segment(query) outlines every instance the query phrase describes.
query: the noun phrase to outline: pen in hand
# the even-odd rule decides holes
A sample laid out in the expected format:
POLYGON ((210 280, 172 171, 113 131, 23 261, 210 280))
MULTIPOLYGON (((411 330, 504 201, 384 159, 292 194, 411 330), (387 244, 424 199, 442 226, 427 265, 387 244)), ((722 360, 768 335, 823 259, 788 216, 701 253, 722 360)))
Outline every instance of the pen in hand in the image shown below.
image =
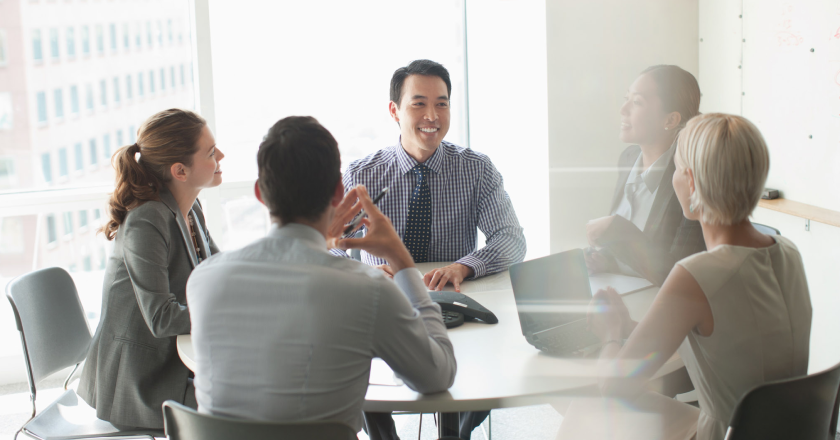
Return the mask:
MULTIPOLYGON (((356 229, 366 215, 366 214, 363 208, 359 213, 344 230, 344 238, 348 237, 350 233, 356 229)), ((372 200, 373 204, 376 204, 385 196, 389 189, 390 188, 386 187, 381 190, 379 194, 372 200)))

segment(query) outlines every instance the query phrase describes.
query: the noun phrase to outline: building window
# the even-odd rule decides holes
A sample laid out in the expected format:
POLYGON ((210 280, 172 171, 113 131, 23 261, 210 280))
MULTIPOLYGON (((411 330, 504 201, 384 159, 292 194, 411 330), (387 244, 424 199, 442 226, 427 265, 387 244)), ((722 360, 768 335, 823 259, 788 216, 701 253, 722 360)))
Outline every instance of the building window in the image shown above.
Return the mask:
POLYGON ((131 75, 127 75, 125 81, 126 79, 126 96, 128 100, 132 100, 133 98, 132 81, 132 77, 131 75))
POLYGON ((107 85, 106 80, 101 80, 100 83, 100 90, 101 98, 100 102, 102 107, 107 107, 107 85))
POLYGON ((58 119, 62 119, 64 116, 63 97, 63 93, 62 89, 54 89, 54 97, 55 117, 58 119))
POLYGON ((138 22, 135 27, 135 45, 137 49, 141 49, 142 45, 141 26, 142 25, 138 22))
POLYGON ((124 23, 123 28, 123 36, 124 48, 126 51, 130 49, 130 38, 129 25, 128 23, 124 23))
POLYGON ((82 265, 83 267, 83 271, 89 272, 92 271, 92 259, 90 255, 88 254, 83 257, 83 261, 82 265))
POLYGON ((96 221, 100 220, 101 216, 101 213, 99 208, 95 208, 93 212, 94 214, 93 216, 96 221))
POLYGON ((79 218, 79 228, 82 229, 87 227, 88 225, 88 214, 87 210, 80 210, 78 214, 79 218))
POLYGON ((158 40, 158 44, 161 48, 163 45, 163 34, 162 23, 161 21, 157 21, 157 27, 156 32, 158 40))
POLYGON ((76 85, 72 85, 70 88, 71 110, 72 115, 78 115, 80 109, 79 102, 78 89, 76 85))
POLYGON ((67 177, 69 174, 68 155, 67 148, 60 148, 58 152, 59 164, 59 177, 67 177))
POLYGON ((33 56, 34 61, 43 61, 42 45, 41 30, 36 29, 32 31, 33 56))
POLYGON ((119 104, 121 98, 120 97, 119 77, 114 77, 113 81, 114 85, 114 103, 119 104))
POLYGON ((86 109, 91 112, 94 110, 94 97, 93 86, 92 84, 88 84, 86 88, 86 109))
POLYGON ((82 171, 84 166, 83 149, 82 143, 78 143, 74 145, 75 155, 75 171, 80 172, 82 171))
POLYGON ((72 212, 63 212, 63 220, 65 237, 73 235, 73 217, 72 212))
POLYGON ((104 157, 109 160, 111 155, 111 141, 110 134, 104 134, 103 137, 103 147, 104 157))
POLYGON ((169 43, 173 45, 174 40, 173 35, 173 24, 171 19, 169 19, 167 23, 168 31, 168 35, 169 43))
POLYGON ((15 187, 17 184, 17 177, 15 167, 15 160, 12 158, 2 158, 0 161, 0 189, 6 189, 15 187))
POLYGON ((96 40, 97 50, 100 55, 104 53, 105 48, 104 37, 104 32, 103 27, 100 23, 100 25, 96 25, 95 32, 96 30, 96 40))
POLYGON ((131 125, 128 130, 129 140, 129 144, 134 144, 136 141, 136 131, 135 126, 131 125))
POLYGON ((185 84, 185 71, 184 66, 182 63, 180 66, 180 82, 181 86, 184 86, 185 84))
POLYGON ((160 70, 160 75, 161 89, 162 91, 166 89, 166 83, 165 70, 166 69, 162 68, 160 70))
POLYGON ((151 21, 147 21, 146 25, 147 35, 147 45, 151 48, 153 44, 152 27, 151 21))
POLYGON ((7 46, 6 41, 6 34, 4 30, 0 29, 0 66, 4 66, 8 64, 7 46))
POLYGON ((50 39, 51 57, 56 61, 59 57, 59 32, 57 28, 50 28, 50 39))
POLYGON ((57 241, 57 236, 55 216, 51 214, 47 215, 46 219, 47 237, 48 243, 53 243, 57 241))
POLYGON ((23 218, 19 217, 4 217, 0 219, 0 254, 24 254, 26 249, 23 218))
POLYGON ((51 159, 49 153, 43 153, 41 157, 42 165, 42 170, 45 183, 52 183, 51 159))
POLYGON ((66 46, 67 56, 71 58, 75 56, 75 29, 72 27, 68 27, 66 30, 66 40, 67 48, 66 46))
POLYGON ((47 124, 47 116, 46 97, 45 92, 38 92, 36 95, 36 100, 37 112, 38 120, 39 124, 47 124))
POLYGON ((13 127, 13 113, 12 94, 9 92, 0 92, 0 131, 11 131, 13 127))
POLYGON ((149 85, 150 93, 153 94, 155 93, 155 84, 154 71, 150 70, 149 73, 149 85))
POLYGON ((144 80, 143 82, 144 77, 143 73, 138 73, 137 77, 138 79, 138 94, 141 98, 144 94, 144 80))
POLYGON ((82 55, 90 55, 90 43, 89 26, 81 26, 81 33, 82 55))
POLYGON ((110 33, 110 44, 112 52, 117 50, 117 33, 116 24, 112 23, 109 27, 110 33))
POLYGON ((123 143, 123 131, 121 130, 117 130, 116 133, 116 141, 118 146, 122 146, 126 145, 123 143))
POLYGON ((170 77, 171 87, 174 89, 176 86, 176 81, 175 68, 173 65, 170 69, 170 77))
POLYGON ((91 166, 95 166, 98 165, 98 158, 96 141, 93 137, 89 141, 90 158, 91 166))

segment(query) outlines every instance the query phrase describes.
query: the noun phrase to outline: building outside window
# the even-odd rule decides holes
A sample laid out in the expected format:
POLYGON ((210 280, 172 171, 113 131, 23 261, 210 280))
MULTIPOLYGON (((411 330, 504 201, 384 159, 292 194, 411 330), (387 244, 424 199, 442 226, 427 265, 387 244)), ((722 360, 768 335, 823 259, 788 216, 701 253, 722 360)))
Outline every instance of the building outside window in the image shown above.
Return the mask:
POLYGON ((75 29, 72 27, 68 27, 66 30, 66 44, 67 44, 66 48, 67 56, 71 58, 75 57, 76 53, 75 33, 75 29))
POLYGON ((104 34, 103 26, 101 24, 97 24, 95 29, 96 33, 96 39, 97 51, 100 55, 104 54, 105 49, 104 34))
POLYGON ((63 217, 64 231, 65 237, 70 236, 73 234, 73 212, 64 212, 63 217))
POLYGON ((50 28, 50 39, 51 57, 56 61, 59 57, 59 32, 57 28, 50 28))
POLYGON ((59 178, 66 177, 69 175, 68 153, 67 148, 63 147, 58 150, 59 166, 59 178))
POLYGON ((129 25, 127 22, 123 24, 123 38, 124 48, 127 52, 130 48, 130 38, 129 25))
POLYGON ((12 158, 0 158, 0 189, 8 189, 17 186, 17 176, 15 166, 15 160, 12 158))
POLYGON ((80 110, 79 103, 78 87, 75 84, 70 87, 70 94, 71 114, 78 115, 80 110))
POLYGON ((151 21, 147 21, 146 25, 147 37, 147 45, 151 48, 153 44, 152 26, 151 21))
POLYGON ((11 131, 13 127, 13 119, 14 113, 12 101, 12 93, 8 92, 0 92, 0 131, 11 131))
POLYGON ((163 46, 163 34, 162 23, 159 19, 159 21, 157 21, 156 33, 158 41, 158 46, 161 47, 163 46))
POLYGON ((128 132, 129 140, 129 144, 134 144, 136 141, 136 132, 135 125, 134 127, 133 125, 129 127, 128 132))
POLYGON ((132 77, 129 73, 129 75, 126 75, 126 96, 128 100, 132 100, 133 98, 132 81, 132 77))
POLYGON ((113 78, 114 90, 114 102, 119 105, 121 99, 120 94, 119 80, 118 76, 113 78))
POLYGON ((180 85, 183 86, 185 85, 185 71, 184 66, 182 63, 180 66, 180 85))
POLYGON ((89 26, 81 26, 81 35, 82 55, 90 55, 90 43, 89 26))
POLYGON ((160 77, 161 87, 161 91, 163 91, 166 89, 166 85, 165 70, 166 69, 162 68, 160 70, 160 77))
POLYGON ((78 212, 79 222, 79 229, 81 230, 87 227, 88 225, 88 214, 87 210, 81 210, 78 212))
POLYGON ((90 112, 94 111, 94 96, 93 85, 89 83, 86 87, 86 109, 90 112))
POLYGON ((173 23, 171 19, 169 19, 167 23, 168 33, 168 39, 170 44, 173 44, 174 40, 173 35, 173 23))
POLYGON ((155 84, 154 71, 150 70, 149 73, 149 89, 151 94, 155 94, 155 84))
POLYGON ((52 181, 51 158, 49 153, 43 153, 41 157, 42 167, 43 176, 46 183, 51 183, 52 181))
POLYGON ((89 144, 90 160, 91 166, 95 166, 98 165, 98 158, 96 141, 93 137, 89 140, 89 144))
POLYGON ((112 51, 116 51, 117 49, 117 33, 116 24, 112 23, 111 23, 109 27, 110 33, 110 46, 112 51))
POLYGON ((61 119, 64 117, 63 94, 63 89, 54 89, 54 98, 55 116, 57 119, 61 119))
POLYGON ((116 140, 117 146, 118 148, 127 145, 123 143, 123 131, 121 130, 117 130, 116 133, 116 140))
POLYGON ((137 78, 138 92, 138 96, 143 97, 144 93, 144 76, 142 72, 137 74, 137 78))
POLYGON ((107 107, 107 86, 106 79, 105 81, 104 79, 100 81, 100 97, 101 95, 100 103, 102 107, 107 107))
POLYGON ((46 216, 47 240, 48 243, 53 243, 57 241, 57 237, 56 222, 54 215, 51 214, 46 216))
POLYGON ((176 87, 176 83, 175 66, 171 66, 170 71, 170 81, 171 87, 174 89, 176 87))
POLYGON ((35 62, 43 60, 41 29, 36 29, 32 31, 33 58, 35 62))
POLYGON ((75 171, 80 172, 82 171, 84 167, 83 148, 82 143, 76 143, 74 147, 75 153, 75 171))
POLYGON ((135 27, 135 45, 136 49, 141 49, 142 45, 141 24, 138 22, 135 27))
POLYGON ((46 95, 44 91, 36 93, 36 97, 37 115, 39 124, 47 124, 47 118, 46 95))

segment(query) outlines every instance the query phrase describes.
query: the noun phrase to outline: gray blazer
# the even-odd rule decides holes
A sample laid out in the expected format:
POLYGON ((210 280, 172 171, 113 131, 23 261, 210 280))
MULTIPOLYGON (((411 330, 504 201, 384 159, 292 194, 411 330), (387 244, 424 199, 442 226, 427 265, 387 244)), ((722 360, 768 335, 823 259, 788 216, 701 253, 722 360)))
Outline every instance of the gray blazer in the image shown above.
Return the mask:
MULTIPOLYGON (((193 387, 188 379, 190 372, 180 360, 176 347, 176 335, 190 334, 191 324, 185 291, 188 277, 198 262, 188 227, 171 193, 165 189, 160 193, 160 201, 149 201, 131 210, 117 232, 113 252, 108 262, 105 274, 100 322, 93 338, 80 380, 78 394, 96 410, 98 417, 118 425, 162 429, 163 423, 161 404, 169 399, 195 406, 193 387)), ((192 208, 194 216, 200 225, 197 232, 201 237, 202 253, 206 256, 220 252, 207 231, 200 203, 196 201, 192 208)))
MULTIPOLYGON (((629 266, 653 283, 661 286, 676 262, 692 254, 706 250, 705 243, 699 222, 685 219, 678 199, 675 194, 672 182, 675 166, 673 159, 666 169, 659 186, 648 218, 643 231, 646 240, 618 240, 604 245, 608 253, 629 266)), ((634 145, 627 148, 620 157, 618 165, 620 170, 610 212, 615 212, 624 194, 624 187, 630 172, 641 152, 639 145, 634 145)))

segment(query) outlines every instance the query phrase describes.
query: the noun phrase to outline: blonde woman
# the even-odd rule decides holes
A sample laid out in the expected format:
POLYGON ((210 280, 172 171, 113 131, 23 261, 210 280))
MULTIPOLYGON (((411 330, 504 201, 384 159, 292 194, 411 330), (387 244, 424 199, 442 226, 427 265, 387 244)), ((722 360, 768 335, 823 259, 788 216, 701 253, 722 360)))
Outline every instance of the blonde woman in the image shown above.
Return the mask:
MULTIPOLYGON (((629 427, 615 438, 688 438, 694 435, 700 440, 723 439, 736 404, 745 392, 761 383, 807 374, 812 309, 802 259, 795 245, 785 237, 764 235, 754 228, 749 219, 760 198, 769 169, 769 154, 759 130, 743 117, 721 114, 708 114, 691 119, 679 137, 673 185, 686 218, 699 221, 708 250, 680 260, 665 281, 646 316, 637 324, 631 321, 620 296, 611 289, 596 293, 589 312, 590 327, 604 342, 599 363, 602 393, 660 411, 661 419, 643 429, 656 429, 657 433, 643 432, 639 422, 648 416, 619 416, 629 427), (641 392, 645 383, 678 348, 699 396, 699 410, 641 392)), ((561 426, 561 437, 574 432, 597 432, 595 412, 576 411, 586 415, 561 426)), ((615 414, 599 414, 614 419, 615 414)))
POLYGON ((176 336, 190 333, 191 323, 185 292, 187 279, 195 266, 219 251, 206 229, 204 216, 197 197, 201 189, 221 184, 220 160, 224 158, 203 118, 191 111, 172 109, 153 114, 140 128, 137 143, 119 149, 112 159, 116 174, 116 186, 109 203, 110 219, 102 229, 108 240, 115 240, 114 249, 106 268, 103 289, 101 320, 94 336, 79 384, 79 395, 96 409, 98 417, 122 428, 132 427, 163 429, 161 404, 169 399, 196 407, 190 372, 177 355, 176 336))

